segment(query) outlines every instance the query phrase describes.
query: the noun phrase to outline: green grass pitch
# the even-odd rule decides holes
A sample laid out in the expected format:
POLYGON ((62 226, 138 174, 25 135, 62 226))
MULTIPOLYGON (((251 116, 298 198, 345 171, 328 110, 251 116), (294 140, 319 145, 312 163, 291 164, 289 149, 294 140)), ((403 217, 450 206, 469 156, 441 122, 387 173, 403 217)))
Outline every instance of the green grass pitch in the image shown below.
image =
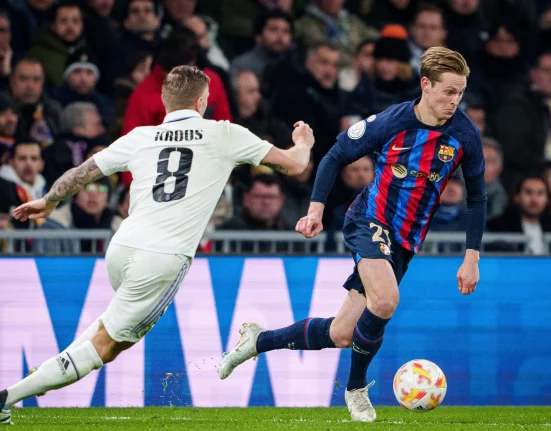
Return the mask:
POLYGON ((14 409, 13 420, 17 427, 9 428, 14 430, 53 431, 77 431, 90 430, 107 431, 128 430, 132 431, 153 430, 207 430, 211 431, 224 430, 407 430, 496 430, 551 430, 551 407, 449 407, 443 406, 431 412, 419 413, 409 412, 400 407, 377 407, 378 418, 375 423, 355 423, 350 421, 348 413, 344 407, 326 408, 274 408, 270 407, 236 408, 151 407, 141 408, 112 408, 62 409, 32 408, 14 409))

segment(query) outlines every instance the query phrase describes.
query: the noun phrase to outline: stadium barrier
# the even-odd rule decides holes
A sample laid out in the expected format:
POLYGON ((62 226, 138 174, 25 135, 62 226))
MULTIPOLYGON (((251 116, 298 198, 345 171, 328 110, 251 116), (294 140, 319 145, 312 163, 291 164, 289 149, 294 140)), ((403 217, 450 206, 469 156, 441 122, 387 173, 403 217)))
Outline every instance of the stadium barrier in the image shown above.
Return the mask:
MULTIPOLYGON (((216 367, 224 351, 234 346, 238 339, 238 330, 243 322, 255 321, 269 328, 281 327, 308 316, 334 316, 346 296, 342 283, 352 270, 353 262, 349 257, 296 257, 197 257, 172 305, 145 339, 111 363, 74 385, 21 403, 25 406, 145 406, 149 405, 238 406, 325 406, 342 405, 350 359, 350 349, 299 352, 287 350, 268 352, 238 368, 228 379, 220 381, 216 367)), ((474 295, 464 297, 458 293, 455 275, 463 259, 451 257, 421 257, 414 258, 401 286, 401 302, 387 329, 383 346, 370 368, 368 378, 377 381, 369 394, 376 405, 397 405, 392 392, 393 373, 407 360, 425 358, 438 364, 447 376, 448 390, 444 405, 551 405, 551 308, 549 272, 551 257, 484 257, 480 263, 481 281, 474 295)), ((37 365, 64 348, 102 313, 112 296, 104 259, 91 257, 42 258, 0 257, 0 388, 7 387, 25 375, 30 367, 37 365)))
MULTIPOLYGON (((297 232, 265 231, 216 231, 205 235, 205 240, 212 242, 208 252, 213 255, 234 253, 241 254, 326 254, 326 242, 330 234, 333 238, 336 249, 329 254, 345 255, 348 253, 345 246, 342 232, 330 233, 323 232, 315 238, 307 239, 297 232)), ((104 250, 114 234, 111 230, 68 229, 70 230, 24 230, 0 231, 0 251, 4 254, 28 254, 56 256, 61 255, 74 255, 75 251, 67 253, 65 245, 70 241, 89 240, 92 248, 88 254, 103 255, 97 244, 102 241, 104 250), (34 247, 29 241, 36 241, 34 247), (43 247, 46 242, 49 247, 43 247)), ((429 232, 420 255, 461 255, 465 249, 465 232, 429 232)), ((494 233, 486 232, 482 239, 482 252, 492 252, 492 246, 501 245, 500 253, 513 252, 520 246, 525 246, 530 238, 521 233, 494 233)), ((551 234, 544 234, 544 241, 551 252, 551 234)))

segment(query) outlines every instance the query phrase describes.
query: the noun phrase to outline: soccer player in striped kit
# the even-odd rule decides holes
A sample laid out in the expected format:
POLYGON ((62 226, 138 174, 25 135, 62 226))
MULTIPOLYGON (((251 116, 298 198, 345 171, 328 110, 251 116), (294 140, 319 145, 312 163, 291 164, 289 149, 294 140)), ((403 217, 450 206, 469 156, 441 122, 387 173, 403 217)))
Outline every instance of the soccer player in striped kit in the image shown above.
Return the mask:
POLYGON ((343 285, 350 292, 335 318, 309 318, 282 329, 266 330, 256 323, 246 323, 241 330, 241 338, 236 347, 223 358, 219 371, 221 379, 226 379, 237 365, 265 351, 290 348, 306 350, 353 347, 350 374, 345 394, 345 400, 353 421, 373 422, 377 415, 368 397, 367 368, 382 344, 386 325, 396 309, 399 299, 398 286, 406 271, 409 263, 422 244, 441 194, 454 171, 461 165, 467 190, 468 217, 465 260, 457 272, 458 287, 461 294, 468 295, 474 291, 479 280, 478 260, 485 219, 487 197, 484 182, 484 161, 479 130, 458 106, 466 87, 469 69, 463 57, 457 52, 441 47, 427 49, 422 58, 421 71, 422 97, 417 100, 396 105, 357 123, 337 137, 337 142, 322 160, 318 169, 308 214, 297 222, 296 230, 309 239, 317 235, 323 230, 322 219, 325 202, 341 167, 368 155, 374 159, 376 170, 375 179, 356 198, 347 212, 343 228, 345 242, 355 261, 354 271, 343 285))

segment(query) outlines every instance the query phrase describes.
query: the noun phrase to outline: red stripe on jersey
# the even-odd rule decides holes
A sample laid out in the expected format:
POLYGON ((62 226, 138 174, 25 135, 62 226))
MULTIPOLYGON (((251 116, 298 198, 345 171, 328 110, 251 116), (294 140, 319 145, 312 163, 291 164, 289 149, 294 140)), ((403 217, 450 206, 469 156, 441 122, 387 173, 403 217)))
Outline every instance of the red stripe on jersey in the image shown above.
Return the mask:
POLYGON ((396 163, 398 159, 400 151, 398 150, 393 150, 393 148, 402 148, 407 130, 404 130, 395 136, 395 137, 389 144, 387 151, 387 157, 386 164, 381 176, 379 184, 377 196, 375 198, 375 216, 378 221, 385 223, 389 223, 385 219, 384 215, 388 199, 388 193, 390 184, 393 180, 392 165, 396 163))
POLYGON ((407 242, 407 238, 411 230, 412 225, 416 220, 415 215, 420 202, 424 193, 432 165, 434 157, 436 146, 441 133, 434 131, 430 131, 429 133, 421 155, 418 172, 426 173, 426 176, 417 176, 414 189, 411 191, 406 208, 406 213, 399 233, 400 237, 404 239, 404 242, 407 242))
MULTIPOLYGON (((463 157, 463 149, 461 145, 458 152, 458 153, 454 161, 453 166, 451 170, 452 175, 457 168, 461 161, 463 157)), ((427 222, 423 227, 420 234, 420 242, 423 242, 426 235, 429 224, 428 220, 427 222)), ((438 197, 434 205, 430 210, 428 217, 429 221, 432 216, 434 210, 440 201, 440 197, 438 197)), ((440 194, 442 193, 446 185, 451 177, 451 174, 443 181, 440 187, 440 194)))

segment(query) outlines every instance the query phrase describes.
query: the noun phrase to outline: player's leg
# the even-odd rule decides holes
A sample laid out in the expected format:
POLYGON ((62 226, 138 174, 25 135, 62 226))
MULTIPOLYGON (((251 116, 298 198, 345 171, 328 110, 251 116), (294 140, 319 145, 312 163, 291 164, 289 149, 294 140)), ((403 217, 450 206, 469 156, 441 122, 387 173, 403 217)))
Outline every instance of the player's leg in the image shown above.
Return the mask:
POLYGON ((253 358, 264 352, 280 349, 305 350, 320 350, 324 348, 345 348, 351 346, 353 329, 365 306, 365 298, 356 291, 351 290, 336 316, 331 318, 312 318, 304 319, 284 328, 273 330, 265 330, 259 325, 255 323, 245 323, 240 331, 241 337, 235 348, 223 357, 219 369, 219 375, 221 379, 227 378, 237 366, 249 359, 253 358))
POLYGON ((357 265, 357 269, 364 287, 367 303, 356 324, 353 333, 351 365, 349 378, 345 394, 345 398, 352 420, 370 422, 376 420, 376 413, 370 402, 367 392, 369 388, 366 378, 367 370, 372 360, 382 345, 385 327, 394 312, 399 300, 398 286, 393 269, 389 261, 384 259, 361 259, 357 265))
MULTIPOLYGON (((119 269, 125 273, 125 281, 117 291, 107 310, 101 317, 99 328, 92 338, 44 362, 37 371, 12 387, 0 392, 0 425, 5 418, 8 423, 11 417, 10 409, 12 405, 21 400, 49 390, 61 388, 81 379, 94 369, 98 369, 105 363, 112 361, 122 352, 137 342, 151 329, 166 310, 176 293, 191 263, 187 257, 150 253, 123 247, 119 257, 119 269)), ((111 274, 110 264, 108 259, 108 270, 111 274)))

